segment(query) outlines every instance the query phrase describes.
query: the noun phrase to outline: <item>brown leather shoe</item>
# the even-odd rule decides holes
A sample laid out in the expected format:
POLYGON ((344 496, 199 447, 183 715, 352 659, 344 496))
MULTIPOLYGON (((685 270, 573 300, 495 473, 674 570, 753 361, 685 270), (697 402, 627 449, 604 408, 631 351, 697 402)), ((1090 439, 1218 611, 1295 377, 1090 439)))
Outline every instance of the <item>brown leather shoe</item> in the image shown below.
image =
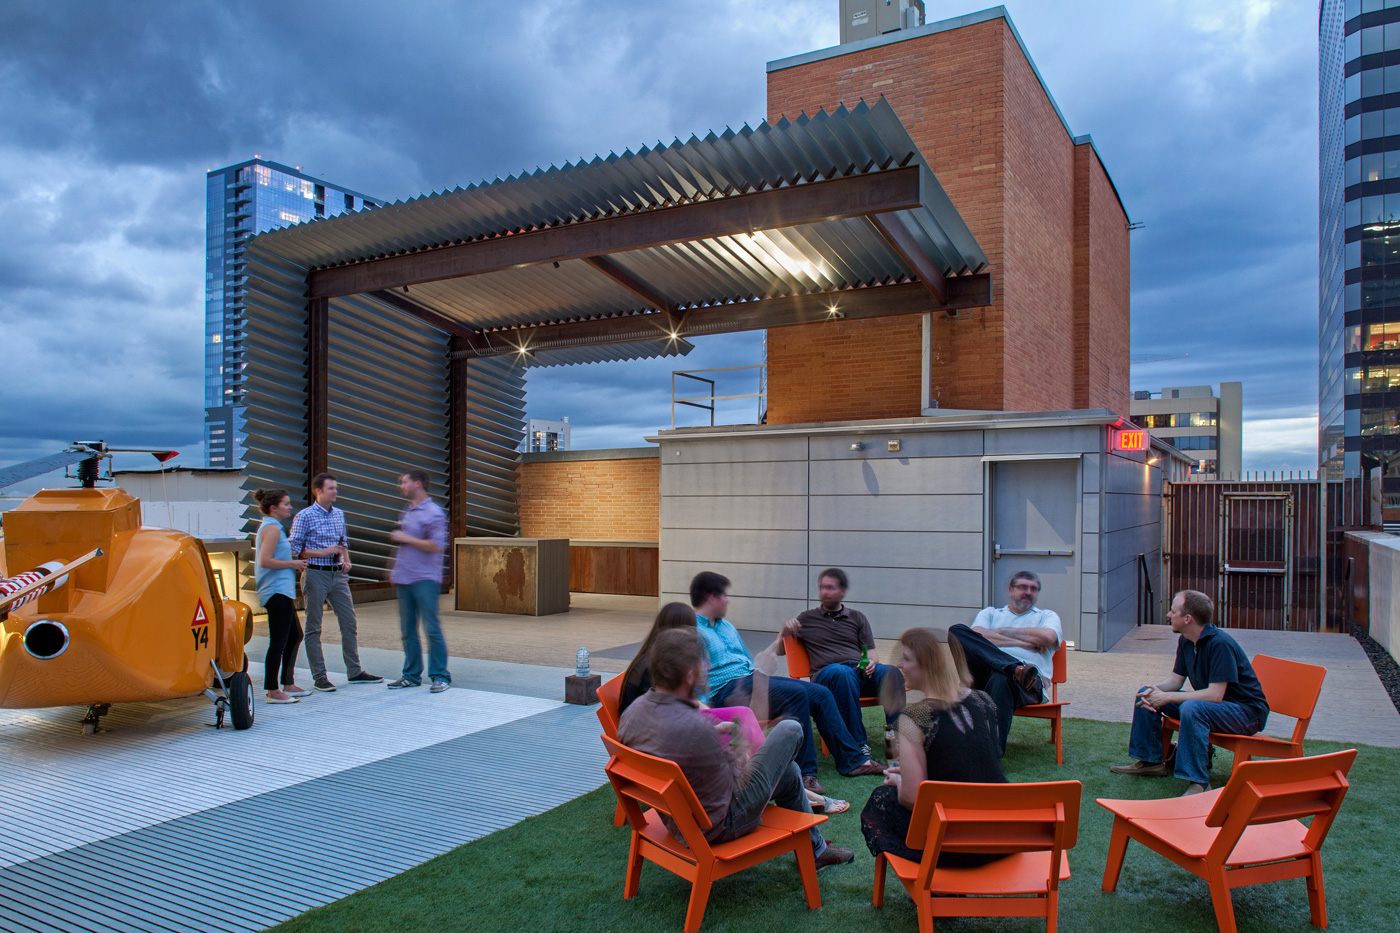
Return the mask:
POLYGON ((849 863, 854 860, 855 855, 852 850, 828 844, 822 855, 816 858, 815 864, 818 871, 831 866, 849 863))
POLYGON ((1153 763, 1137 761, 1131 764, 1110 766, 1110 771, 1119 774, 1145 776, 1168 776, 1172 773, 1166 763, 1153 763))
POLYGON ((850 777, 872 775, 883 775, 885 767, 882 763, 872 759, 870 759, 844 775, 850 777))
POLYGON ((823 789, 815 776, 804 776, 802 779, 802 784, 805 789, 817 794, 824 794, 823 789))
POLYGON ((1021 665, 1015 669, 1013 679, 1025 691, 1039 698, 1043 696, 1044 692, 1041 677, 1037 668, 1032 665, 1021 665))

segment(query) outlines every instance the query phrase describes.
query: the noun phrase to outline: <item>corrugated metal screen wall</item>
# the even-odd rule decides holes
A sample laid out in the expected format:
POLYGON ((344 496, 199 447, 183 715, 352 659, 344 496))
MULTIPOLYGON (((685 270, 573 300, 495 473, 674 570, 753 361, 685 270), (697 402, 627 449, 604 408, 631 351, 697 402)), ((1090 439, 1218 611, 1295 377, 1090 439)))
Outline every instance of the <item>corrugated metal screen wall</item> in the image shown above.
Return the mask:
POLYGON ((519 530, 517 466, 520 458, 518 451, 525 434, 525 369, 508 357, 469 360, 466 369, 466 436, 464 497, 465 503, 465 535, 472 536, 515 535, 519 530))
MULTIPOLYGON (((247 262, 244 370, 247 388, 245 399, 245 489, 286 488, 296 509, 304 504, 307 475, 308 321, 305 295, 307 270, 250 245, 246 252, 247 262)), ((245 531, 254 532, 261 519, 257 506, 249 495, 245 531)))
POLYGON ((337 503, 346 513, 353 563, 351 582, 376 582, 386 579, 392 545, 388 538, 404 505, 397 487, 398 476, 413 468, 428 472, 434 497, 444 506, 449 468, 448 445, 448 334, 362 297, 332 300, 329 311, 328 424, 328 471, 337 475, 340 497, 337 503))
MULTIPOLYGON (((378 582, 386 579, 390 547, 388 536, 403 505, 395 484, 401 472, 416 468, 429 472, 434 498, 446 508, 449 490, 450 340, 447 334, 371 300, 358 298, 332 300, 329 312, 328 467, 338 478, 351 539, 354 582, 378 582)), ((246 409, 245 489, 285 487, 300 509, 306 488, 309 330, 305 293, 307 271, 251 244, 248 249, 245 353, 246 409)), ((525 427, 525 368, 509 358, 471 360, 466 366, 464 496, 467 535, 514 535, 519 532, 516 467, 525 427)), ((249 496, 244 530, 255 531, 261 515, 249 496)))

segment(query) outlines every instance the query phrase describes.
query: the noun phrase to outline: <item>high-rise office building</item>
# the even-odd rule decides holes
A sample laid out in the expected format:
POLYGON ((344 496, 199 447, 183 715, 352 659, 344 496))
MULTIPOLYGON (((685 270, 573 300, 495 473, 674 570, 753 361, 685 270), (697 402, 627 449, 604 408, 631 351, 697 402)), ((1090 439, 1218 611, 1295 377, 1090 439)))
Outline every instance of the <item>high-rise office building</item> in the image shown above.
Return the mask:
POLYGON ((1209 478, 1238 479, 1242 474, 1242 384, 1238 382, 1221 382, 1217 398, 1209 385, 1166 387, 1157 392, 1147 390, 1134 392, 1130 418, 1136 423, 1151 430, 1158 439, 1188 453, 1195 461, 1189 472, 1209 478))
POLYGON ((519 447, 520 452, 543 452, 566 451, 571 449, 571 425, 568 417, 564 416, 558 421, 533 418, 528 419, 526 433, 519 447))
POLYGON ((307 175, 293 168, 259 158, 208 172, 206 189, 205 396, 205 447, 209 467, 238 467, 242 462, 238 433, 243 395, 242 373, 244 302, 244 247, 249 237, 273 228, 378 205, 384 202, 307 175))
POLYGON ((1400 518, 1400 322, 1400 0, 1323 0, 1319 9, 1320 179, 1319 204, 1319 465, 1325 479, 1355 478, 1379 467, 1382 475, 1382 501, 1387 519, 1400 518))

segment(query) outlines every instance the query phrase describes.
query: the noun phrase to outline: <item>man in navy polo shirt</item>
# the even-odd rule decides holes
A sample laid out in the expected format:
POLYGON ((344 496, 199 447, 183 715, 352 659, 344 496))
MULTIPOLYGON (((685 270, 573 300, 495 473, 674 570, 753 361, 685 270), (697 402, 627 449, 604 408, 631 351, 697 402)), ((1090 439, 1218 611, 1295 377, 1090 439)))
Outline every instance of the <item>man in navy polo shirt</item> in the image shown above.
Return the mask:
POLYGON ((1171 771, 1162 758, 1161 722, 1163 713, 1180 721, 1174 775, 1189 782, 1184 796, 1209 790, 1209 732, 1251 735, 1263 729, 1270 711, 1257 675, 1236 640, 1212 624, 1214 604, 1203 592, 1184 590, 1176 594, 1166 618, 1179 637, 1173 674, 1160 683, 1143 687, 1136 696, 1129 751, 1137 762, 1110 767, 1114 773, 1165 777, 1171 771), (1188 678, 1193 689, 1182 690, 1188 678))

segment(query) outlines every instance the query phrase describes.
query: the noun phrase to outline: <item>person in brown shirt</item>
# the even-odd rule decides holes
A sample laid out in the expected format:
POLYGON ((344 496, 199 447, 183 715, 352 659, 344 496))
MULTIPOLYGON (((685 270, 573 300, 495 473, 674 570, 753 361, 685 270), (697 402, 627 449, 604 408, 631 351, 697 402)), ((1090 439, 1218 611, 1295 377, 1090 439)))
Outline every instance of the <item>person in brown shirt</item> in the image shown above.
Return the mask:
MULTIPOLYGON (((861 711, 860 699, 866 697, 882 699, 888 731, 892 730, 904 706, 905 686, 899 667, 879 663, 871 626, 862 612, 843 605, 849 583, 846 573, 838 568, 827 568, 818 578, 819 607, 807 610, 784 624, 780 634, 795 637, 806 650, 810 661, 812 682, 827 687, 835 698, 839 714, 867 757, 871 754, 861 711), (866 658, 864 665, 861 660, 863 650, 866 658)), ((784 651, 779 641, 779 654, 784 651)))
MULTIPOLYGON (((731 723, 717 723, 700 713, 695 689, 705 681, 705 660, 696 634, 683 628, 661 632, 653 645, 648 663, 653 685, 651 690, 633 703, 621 717, 618 733, 622 743, 636 750, 677 762, 713 825, 704 834, 709 841, 717 843, 738 838, 756 829, 770 800, 783 808, 805 813, 812 812, 794 759, 802 738, 802 728, 793 720, 780 721, 751 756, 731 723), (723 733, 732 737, 728 747, 720 740, 723 733)), ((817 869, 853 861, 854 851, 829 844, 814 826, 811 835, 817 869)), ((667 820, 668 829, 680 840, 675 824, 667 820)))

